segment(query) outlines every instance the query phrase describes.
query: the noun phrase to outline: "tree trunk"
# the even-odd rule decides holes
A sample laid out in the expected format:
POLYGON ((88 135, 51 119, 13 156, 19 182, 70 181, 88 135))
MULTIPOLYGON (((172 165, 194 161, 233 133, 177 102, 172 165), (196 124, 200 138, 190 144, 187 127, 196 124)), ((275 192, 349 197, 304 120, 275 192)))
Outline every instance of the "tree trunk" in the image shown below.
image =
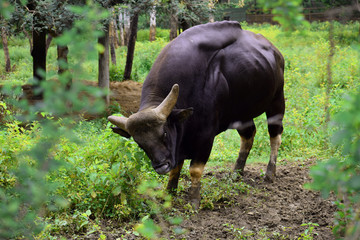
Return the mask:
POLYGON ((115 54, 116 45, 115 30, 113 21, 110 21, 109 29, 110 41, 110 49, 111 57, 111 61, 113 65, 116 65, 116 52, 115 54))
POLYGON ((130 34, 131 23, 130 14, 128 10, 126 8, 124 11, 124 31, 125 41, 125 45, 129 45, 128 44, 130 38, 130 36, 131 32, 130 34))
POLYGON ((120 39, 120 45, 122 46, 126 46, 128 43, 130 28, 130 18, 129 11, 126 9, 121 9, 120 7, 119 12, 119 21, 120 39))
POLYGON ((57 59, 59 63, 58 74, 61 74, 67 70, 68 68, 67 63, 68 65, 68 51, 69 51, 67 46, 62 46, 58 45, 57 48, 57 53, 58 57, 57 59))
POLYGON ((4 25, 1 29, 1 34, 3 47, 5 59, 5 70, 6 72, 10 72, 11 70, 11 64, 10 59, 8 46, 7 35, 6 30, 4 25))
POLYGON ((120 39, 120 46, 125 46, 125 37, 124 20, 124 13, 120 8, 119 11, 120 9, 119 14, 119 23, 120 39))
POLYGON ((182 32, 190 28, 190 24, 184 19, 182 19, 180 23, 180 28, 182 31, 182 32))
MULTIPOLYGON (((60 75, 64 73, 64 72, 68 70, 68 51, 69 51, 67 46, 63 46, 57 45, 57 52, 58 70, 58 75, 60 75)), ((69 80, 66 86, 66 89, 70 89, 72 82, 72 80, 69 75, 69 80)))
MULTIPOLYGON (((35 89, 40 87, 40 83, 46 79, 45 72, 46 74, 46 31, 44 30, 40 32, 34 31, 33 34, 33 48, 32 52, 33 62, 33 78, 38 81, 34 86, 35 89)), ((37 90, 34 94, 34 99, 43 99, 43 91, 41 90, 37 90)))
POLYGON ((149 40, 151 41, 155 41, 156 37, 156 8, 154 5, 150 11, 150 31, 149 40))
POLYGON ((177 13, 175 8, 173 7, 172 6, 170 17, 170 41, 176 38, 177 36, 178 19, 177 13))
POLYGON ((48 51, 48 50, 51 44, 53 38, 54 37, 50 34, 47 35, 46 44, 46 56, 48 51))
MULTIPOLYGON (((105 27, 105 29, 104 36, 103 36, 98 39, 98 43, 104 46, 104 51, 103 53, 99 53, 99 61, 98 86, 106 90, 107 91, 109 91, 109 27, 108 23, 105 27)), ((110 104, 110 97, 108 93, 107 93, 105 97, 105 100, 106 104, 110 104)))
MULTIPOLYGON (((34 26, 32 33, 32 41, 33 45, 31 49, 31 54, 33 58, 33 77, 36 82, 32 87, 33 93, 32 100, 43 100, 43 90, 40 86, 42 81, 46 80, 46 30, 42 24, 43 20, 40 14, 35 11, 35 13, 33 16, 33 22, 34 26), (37 31, 33 30, 38 29, 37 31)), ((27 6, 31 11, 36 9, 36 1, 29 1, 27 6)), ((31 48, 31 43, 30 46, 31 48)))
POLYGON ((128 50, 127 55, 126 64, 124 72, 124 78, 125 80, 129 80, 131 76, 132 67, 134 54, 136 40, 137 36, 138 18, 138 13, 135 13, 133 16, 131 23, 129 40, 128 43, 128 50))
POLYGON ((114 18, 112 22, 113 22, 114 39, 115 43, 115 48, 118 48, 120 44, 119 37, 117 30, 118 30, 117 23, 116 19, 114 18))

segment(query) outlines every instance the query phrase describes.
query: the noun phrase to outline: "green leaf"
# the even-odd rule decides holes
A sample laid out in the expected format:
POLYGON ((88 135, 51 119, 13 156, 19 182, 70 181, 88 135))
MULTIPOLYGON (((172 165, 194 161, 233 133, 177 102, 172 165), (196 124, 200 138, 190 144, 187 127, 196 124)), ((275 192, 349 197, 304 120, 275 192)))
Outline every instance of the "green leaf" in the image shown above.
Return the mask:
POLYGON ((135 227, 135 230, 141 234, 143 236, 151 239, 155 239, 157 237, 157 233, 161 232, 161 228, 159 226, 154 223, 152 219, 146 219, 143 223, 139 224, 135 227))
POLYGON ((184 220, 180 217, 172 217, 168 219, 169 223, 173 225, 180 225, 183 221, 184 220))
POLYGON ((118 196, 121 192, 122 190, 121 186, 118 186, 114 188, 112 192, 114 196, 118 196))

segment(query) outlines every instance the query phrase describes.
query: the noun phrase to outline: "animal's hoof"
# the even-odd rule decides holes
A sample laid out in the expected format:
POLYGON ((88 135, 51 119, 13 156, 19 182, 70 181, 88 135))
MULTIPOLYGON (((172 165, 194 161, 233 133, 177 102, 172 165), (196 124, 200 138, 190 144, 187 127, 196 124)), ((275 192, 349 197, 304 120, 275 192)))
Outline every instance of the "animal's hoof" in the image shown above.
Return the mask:
POLYGON ((190 196, 190 202, 194 210, 198 210, 200 205, 201 196, 200 195, 200 185, 198 186, 194 186, 196 187, 192 186, 190 189, 190 193, 189 198, 190 196))

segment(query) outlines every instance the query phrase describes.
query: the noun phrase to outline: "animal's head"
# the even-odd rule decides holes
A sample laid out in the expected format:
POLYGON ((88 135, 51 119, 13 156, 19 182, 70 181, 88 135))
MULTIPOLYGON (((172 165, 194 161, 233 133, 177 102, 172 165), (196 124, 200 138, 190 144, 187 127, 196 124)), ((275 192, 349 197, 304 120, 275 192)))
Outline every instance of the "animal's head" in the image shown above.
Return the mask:
POLYGON ((130 137, 132 136, 135 141, 146 153, 151 160, 153 167, 157 173, 164 174, 168 172, 177 165, 176 154, 176 149, 178 130, 179 127, 193 112, 192 108, 186 109, 174 109, 179 93, 179 86, 175 84, 166 98, 156 107, 145 109, 130 116, 129 118, 116 116, 109 116, 108 120, 112 123, 117 126, 117 128, 113 128, 114 132, 126 137, 130 137))

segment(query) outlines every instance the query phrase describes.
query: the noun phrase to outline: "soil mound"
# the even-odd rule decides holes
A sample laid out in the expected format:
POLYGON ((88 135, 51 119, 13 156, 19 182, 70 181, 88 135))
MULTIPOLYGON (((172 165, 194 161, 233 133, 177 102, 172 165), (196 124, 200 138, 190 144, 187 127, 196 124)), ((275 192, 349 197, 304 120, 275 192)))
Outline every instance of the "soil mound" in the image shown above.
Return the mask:
POLYGON ((122 82, 110 82, 111 97, 110 95, 110 97, 112 104, 119 104, 121 108, 122 113, 126 116, 128 116, 138 111, 140 103, 140 99, 142 86, 142 83, 131 81, 124 81, 122 82))

